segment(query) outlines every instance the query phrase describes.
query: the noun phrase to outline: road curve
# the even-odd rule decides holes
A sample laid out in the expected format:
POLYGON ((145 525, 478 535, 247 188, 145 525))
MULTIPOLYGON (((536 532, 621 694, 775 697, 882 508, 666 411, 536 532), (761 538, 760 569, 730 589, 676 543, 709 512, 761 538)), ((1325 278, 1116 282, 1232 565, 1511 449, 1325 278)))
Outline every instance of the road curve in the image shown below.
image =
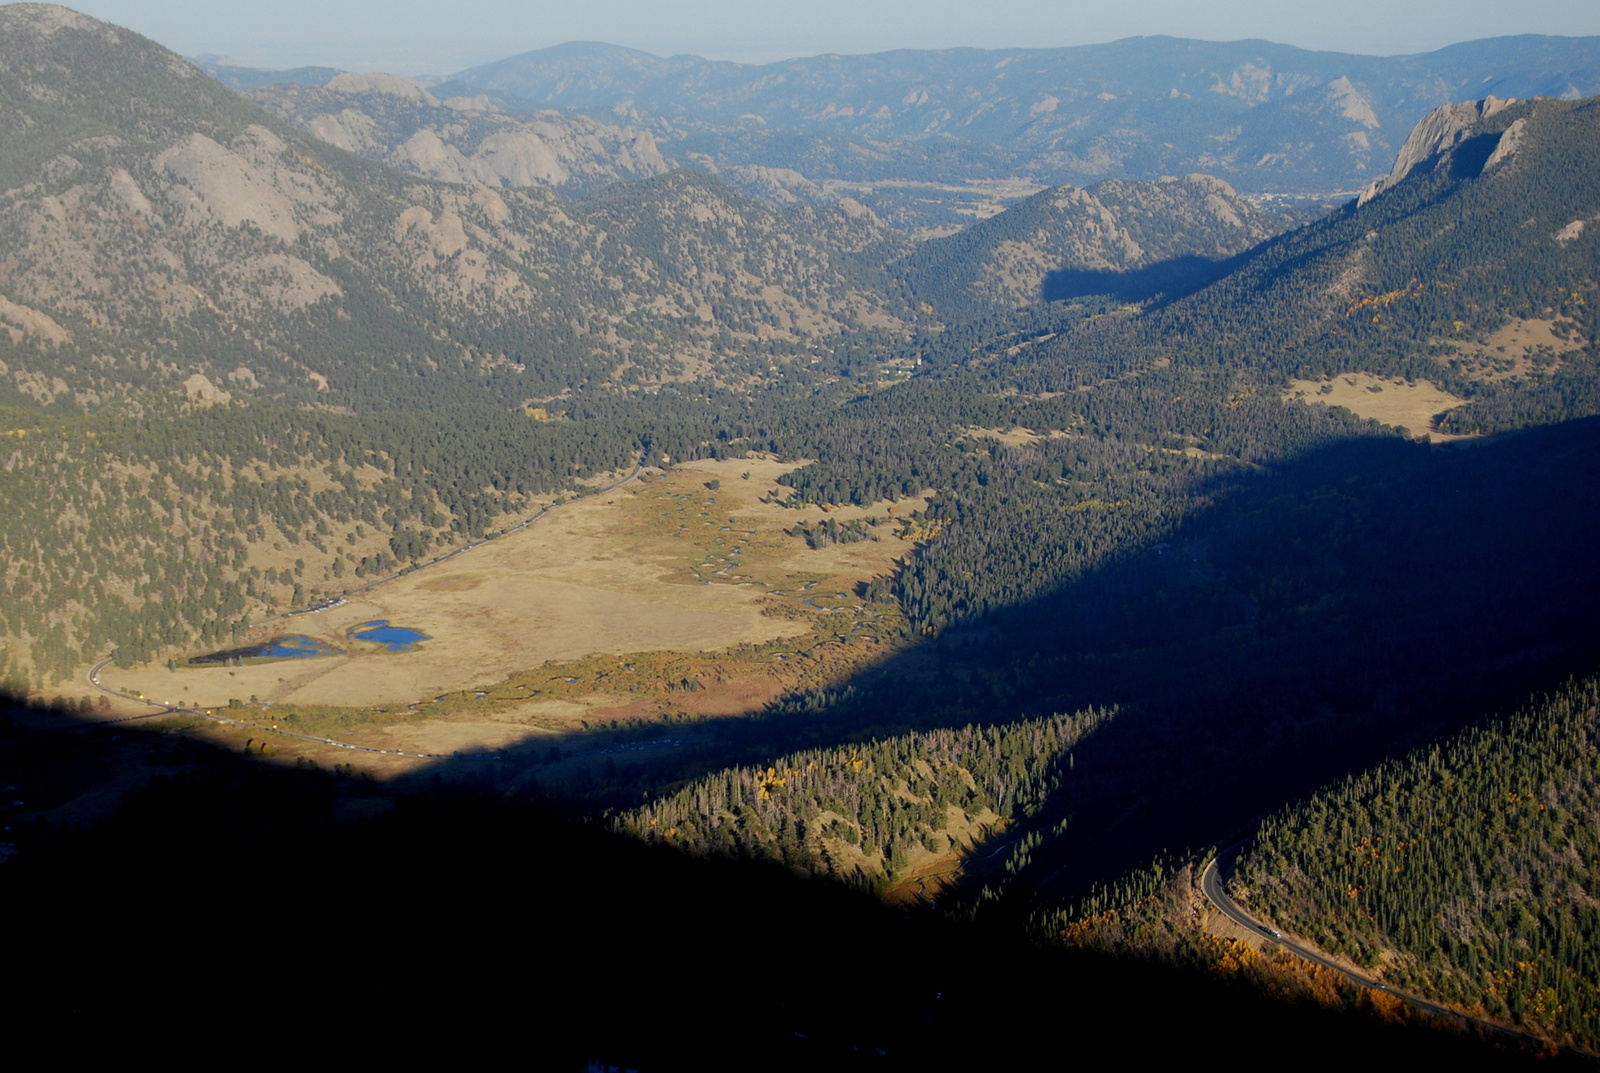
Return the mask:
POLYGON ((1201 877, 1201 889, 1207 899, 1224 915, 1256 936, 1285 949, 1306 961, 1341 974, 1360 987, 1387 993, 1422 1011, 1446 1019, 1452 1019, 1539 1044, 1548 1042, 1541 1038, 1505 1025, 1478 1018, 1438 1004, 1416 995, 1398 990, 1335 962, 1314 948, 1283 936, 1280 932, 1264 924, 1238 906, 1226 893, 1223 886, 1225 870, 1229 870, 1244 843, 1237 843, 1220 851, 1208 864, 1201 877))
MULTIPOLYGON (((163 704, 140 697, 131 697, 100 684, 100 673, 113 660, 109 657, 95 664, 88 672, 86 678, 89 685, 100 692, 124 700, 135 700, 159 709, 143 715, 96 721, 95 725, 105 726, 138 721, 170 714, 189 714, 224 725, 245 726, 265 732, 317 744, 359 752, 424 759, 448 759, 481 761, 502 759, 498 754, 435 754, 417 753, 396 749, 380 749, 281 729, 275 726, 216 714, 209 710, 163 704)), ((504 532, 466 545, 404 573, 412 573, 436 565, 495 540, 530 526, 554 509, 553 505, 541 509, 538 513, 504 532)), ((648 458, 647 454, 641 456, 631 473, 610 485, 590 493, 589 496, 606 494, 638 478, 648 458)), ((347 597, 393 580, 403 574, 397 573, 346 592, 347 597)), ((274 616, 257 625, 307 612, 298 610, 274 616)))

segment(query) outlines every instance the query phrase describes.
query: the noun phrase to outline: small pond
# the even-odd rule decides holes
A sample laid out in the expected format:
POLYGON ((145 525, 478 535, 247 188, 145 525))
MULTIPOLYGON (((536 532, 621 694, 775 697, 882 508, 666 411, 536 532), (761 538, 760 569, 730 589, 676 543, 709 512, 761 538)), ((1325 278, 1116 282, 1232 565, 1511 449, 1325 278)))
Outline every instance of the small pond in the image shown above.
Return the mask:
POLYGON ((374 620, 352 628, 347 635, 352 639, 382 644, 391 652, 411 651, 417 643, 431 638, 419 631, 403 627, 391 626, 388 620, 374 620))
POLYGON ((341 650, 337 649, 304 635, 288 635, 273 638, 267 642, 208 654, 191 658, 188 662, 192 665, 225 664, 235 660, 252 659, 300 659, 343 654, 341 650))

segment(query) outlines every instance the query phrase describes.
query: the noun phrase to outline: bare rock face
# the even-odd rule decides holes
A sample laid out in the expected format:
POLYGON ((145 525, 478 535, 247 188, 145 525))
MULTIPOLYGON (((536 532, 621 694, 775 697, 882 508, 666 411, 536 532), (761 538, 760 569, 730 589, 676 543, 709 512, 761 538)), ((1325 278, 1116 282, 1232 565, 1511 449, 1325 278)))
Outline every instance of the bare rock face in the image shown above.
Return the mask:
POLYGON ((240 386, 252 389, 258 389, 260 385, 252 370, 246 366, 240 365, 232 372, 228 374, 228 380, 240 386))
POLYGON ((1502 134, 1494 151, 1485 163, 1484 173, 1492 172, 1515 157, 1521 146, 1527 123, 1526 118, 1515 120, 1502 134))
MULTIPOLYGON (((1385 190, 1391 188, 1422 167, 1435 165, 1442 156, 1465 140, 1479 121, 1495 114, 1515 102, 1490 96, 1483 100, 1447 104, 1432 111, 1419 122, 1403 145, 1389 174, 1370 183, 1358 197, 1358 204, 1364 204, 1385 190)), ((1506 157, 1515 151, 1515 144, 1520 135, 1520 125, 1512 124, 1519 131, 1507 148, 1506 157)), ((1486 170, 1503 158, 1498 147, 1486 170)))
POLYGON ((154 217, 154 208, 139 185, 124 168, 112 168, 109 177, 109 184, 114 194, 132 217, 142 219, 147 222, 154 217))
POLYGON ((395 227, 396 242, 402 242, 414 232, 420 235, 428 247, 440 258, 450 257, 467 249, 467 238, 461 217, 453 212, 445 211, 436 222, 430 210, 420 206, 412 206, 403 211, 398 218, 395 227))
POLYGON ((748 192, 756 193, 780 204, 793 204, 805 202, 821 203, 827 201, 828 197, 823 188, 796 170, 755 165, 736 165, 723 170, 713 164, 707 169, 716 173, 720 171, 731 181, 748 192))
POLYGON ((369 73, 345 72, 336 76, 323 87, 332 92, 348 95, 383 94, 431 107, 439 106, 440 102, 417 83, 402 77, 379 72, 369 73))
POLYGON ((1369 99, 1351 81, 1348 76, 1342 75, 1329 83, 1327 87, 1328 98, 1337 106, 1342 117, 1358 124, 1368 130, 1374 130, 1382 126, 1369 99))
POLYGON ((15 343, 27 338, 53 346, 60 346, 72 342, 72 335, 48 315, 0 296, 0 331, 6 332, 15 343))
POLYGON ((485 95, 438 100, 416 83, 393 75, 345 73, 320 86, 271 85, 252 91, 250 96, 283 119, 338 147, 436 180, 501 187, 545 186, 579 194, 621 180, 648 178, 673 169, 648 131, 612 125, 585 116, 546 111, 512 116, 496 110, 485 95))
MULTIPOLYGON (((308 226, 323 226, 338 222, 338 215, 331 210, 332 196, 326 185, 301 169, 291 169, 283 162, 288 146, 276 135, 260 125, 249 126, 226 146, 198 132, 155 157, 154 168, 178 182, 168 191, 190 226, 212 223, 235 229, 246 224, 285 243, 294 243, 308 226)), ((126 205, 132 193, 119 187, 120 176, 112 176, 112 185, 126 205)))
POLYGON ((1589 223, 1600 222, 1594 219, 1589 220, 1575 219, 1565 225, 1551 236, 1558 245, 1564 247, 1570 243, 1582 237, 1589 223))
POLYGON ((228 403, 231 399, 230 393, 219 388, 202 374, 196 373, 187 378, 182 384, 187 400, 199 408, 228 403))
POLYGON ((183 184, 175 192, 187 218, 197 225, 202 221, 213 221, 232 228, 248 223, 286 243, 293 243, 300 233, 292 205, 260 172, 239 156, 205 135, 196 133, 183 143, 160 155, 155 166, 183 184))

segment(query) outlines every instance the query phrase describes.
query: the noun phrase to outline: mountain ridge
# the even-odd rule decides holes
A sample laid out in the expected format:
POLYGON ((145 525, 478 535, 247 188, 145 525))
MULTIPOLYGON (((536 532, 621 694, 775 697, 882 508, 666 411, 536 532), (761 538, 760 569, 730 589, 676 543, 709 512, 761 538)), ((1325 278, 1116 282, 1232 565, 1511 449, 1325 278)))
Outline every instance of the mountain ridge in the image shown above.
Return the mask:
MULTIPOLYGON (((1132 274, 1166 265, 1170 269, 1180 263, 1192 270, 1221 262, 1283 231, 1285 224, 1240 198, 1228 183, 1210 176, 1194 174, 1152 181, 1109 179, 1084 188, 1061 185, 1014 203, 1003 212, 953 235, 923 243, 898 266, 920 297, 940 309, 1014 309, 1038 303, 1127 288, 1132 274)), ((1159 290, 1159 270, 1149 280, 1159 290)))
MULTIPOLYGON (((663 155, 722 176, 749 193, 785 200, 857 200, 893 226, 919 235, 942 234, 998 211, 1008 199, 1048 186, 1199 173, 1217 175, 1245 194, 1352 195, 1383 176, 1415 122, 1439 105, 1470 98, 1578 97, 1600 92, 1600 39, 1521 35, 1458 43, 1432 52, 1385 57, 1307 50, 1257 39, 1219 43, 1155 35, 1067 48, 904 50, 858 55, 821 55, 752 66, 682 54, 665 58, 601 42, 572 42, 469 68, 430 86, 439 98, 479 99, 508 113, 559 110, 566 115, 650 133, 663 155)), ((259 101, 286 94, 283 87, 256 86, 259 101)), ((217 76, 244 83, 242 74, 212 67, 217 76)))
POLYGON ((703 375, 743 383, 782 368, 808 376, 812 357, 838 343, 843 323, 864 333, 901 330, 903 309, 855 253, 890 236, 873 219, 826 206, 777 206, 751 201, 711 176, 678 172, 635 187, 629 196, 575 204, 540 186, 506 189, 444 183, 395 170, 302 134, 152 41, 61 8, 23 4, 0 8, 0 130, 8 149, 0 164, 0 293, 29 314, 5 317, 22 336, 0 335, 3 402, 98 405, 129 391, 177 383, 198 371, 219 385, 243 367, 264 392, 292 402, 370 407, 423 388, 513 403, 611 379, 642 387, 703 375), (673 262, 651 261, 622 235, 672 254, 673 262), (38 343, 47 321, 65 338, 38 343))
POLYGON ((462 71, 444 83, 534 105, 608 113, 692 140, 719 132, 782 129, 829 138, 913 143, 946 140, 996 145, 1016 150, 1020 169, 1048 185, 1087 178, 1140 177, 1206 171, 1247 190, 1356 188, 1391 158, 1410 127, 1433 107, 1469 96, 1589 95, 1600 90, 1600 38, 1489 38, 1412 56, 1378 57, 1305 50, 1264 41, 1206 42, 1167 37, 1136 37, 1105 44, 1055 49, 902 50, 858 56, 818 56, 760 65, 555 46, 462 71), (1134 122, 1147 133, 1131 142, 1114 135, 1134 122), (595 71, 595 55, 621 61, 595 71), (1282 128, 1299 123, 1305 129, 1296 137, 1282 128))
POLYGON ((247 96, 285 121, 343 149, 442 181, 516 187, 540 185, 579 195, 612 182, 652 177, 675 167, 660 152, 651 133, 548 109, 511 117, 492 105, 485 96, 438 98, 417 83, 394 76, 344 72, 317 86, 278 84, 245 91, 247 96))

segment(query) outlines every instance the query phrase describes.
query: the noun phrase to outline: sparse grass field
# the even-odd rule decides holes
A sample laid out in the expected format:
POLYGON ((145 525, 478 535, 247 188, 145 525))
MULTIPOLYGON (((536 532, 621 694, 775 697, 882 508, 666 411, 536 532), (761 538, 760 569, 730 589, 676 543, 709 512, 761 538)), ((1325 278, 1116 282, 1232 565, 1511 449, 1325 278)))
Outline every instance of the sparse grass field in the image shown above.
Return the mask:
POLYGON ((887 653, 904 630, 896 605, 865 602, 855 594, 858 583, 887 572, 912 546, 899 536, 921 499, 863 507, 787 509, 772 499, 788 493, 774 482, 793 465, 749 458, 689 463, 606 493, 564 504, 533 525, 443 563, 397 578, 332 610, 264 623, 247 640, 303 633, 346 654, 305 660, 247 660, 244 666, 107 667, 104 684, 166 702, 221 709, 232 699, 272 705, 243 713, 251 718, 353 742, 428 754, 497 749, 546 736, 651 723, 682 723, 752 711, 794 689, 830 684, 887 653), (866 517, 878 539, 814 549, 784 530, 830 515, 841 522, 866 517), (431 638, 408 653, 350 640, 349 629, 376 618, 420 630, 431 638))
POLYGON ((1484 343, 1452 341, 1440 361, 1473 380, 1488 382, 1547 374, 1560 366, 1563 354, 1582 348, 1583 341, 1572 322, 1565 320, 1528 319, 1511 321, 1497 331, 1484 343))
POLYGON ((1437 442, 1458 438, 1433 431, 1433 421, 1439 415, 1466 402, 1426 380, 1385 379, 1363 372, 1341 373, 1326 381, 1294 380, 1284 392, 1283 399, 1345 407, 1359 416, 1407 430, 1411 435, 1437 442))
POLYGON ((991 439, 1012 447, 1024 447, 1033 445, 1048 437, 1065 435, 1054 431, 1043 434, 1018 426, 1006 428, 983 428, 975 427, 967 429, 964 438, 970 440, 991 439))

